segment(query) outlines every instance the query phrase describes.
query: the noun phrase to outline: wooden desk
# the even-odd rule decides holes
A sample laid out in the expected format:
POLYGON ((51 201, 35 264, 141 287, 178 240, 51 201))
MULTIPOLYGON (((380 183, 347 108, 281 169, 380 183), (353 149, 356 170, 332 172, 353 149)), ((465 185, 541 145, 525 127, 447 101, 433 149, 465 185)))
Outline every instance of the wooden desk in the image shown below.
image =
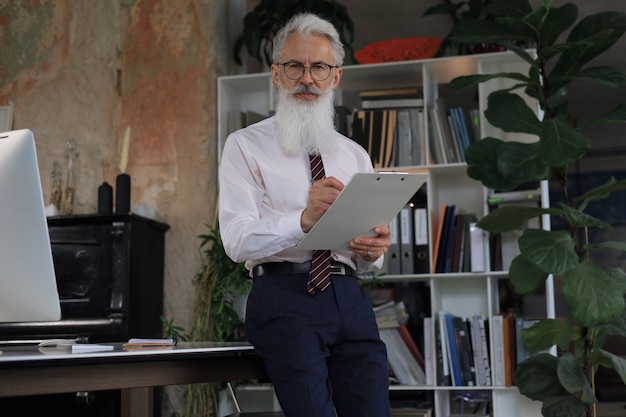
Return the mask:
POLYGON ((152 416, 153 387, 205 382, 228 381, 259 378, 264 375, 263 365, 251 346, 245 343, 179 343, 175 348, 155 350, 124 350, 121 344, 113 344, 114 351, 85 353, 71 353, 54 348, 22 347, 0 347, 0 397, 8 397, 69 392, 122 389, 122 416, 152 416))

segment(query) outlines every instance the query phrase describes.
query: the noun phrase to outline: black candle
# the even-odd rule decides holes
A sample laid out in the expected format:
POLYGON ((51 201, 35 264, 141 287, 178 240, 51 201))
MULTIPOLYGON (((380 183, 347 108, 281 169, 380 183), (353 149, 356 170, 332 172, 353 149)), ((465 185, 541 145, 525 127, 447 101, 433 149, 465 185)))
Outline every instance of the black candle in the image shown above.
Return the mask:
POLYGON ((122 173, 117 176, 116 181, 116 188, 115 211, 117 213, 129 213, 131 210, 131 180, 129 174, 122 173))
POLYGON ((109 214, 113 212, 113 190, 111 186, 105 180, 98 188, 98 213, 109 214))

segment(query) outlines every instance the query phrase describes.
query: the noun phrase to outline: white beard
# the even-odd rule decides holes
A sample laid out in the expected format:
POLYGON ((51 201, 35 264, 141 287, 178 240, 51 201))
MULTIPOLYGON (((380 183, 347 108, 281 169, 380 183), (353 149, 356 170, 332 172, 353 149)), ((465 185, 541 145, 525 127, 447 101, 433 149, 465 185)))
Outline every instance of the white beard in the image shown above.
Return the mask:
POLYGON ((337 148, 336 133, 334 122, 334 90, 330 88, 324 92, 314 87, 300 85, 291 90, 286 90, 280 85, 278 91, 278 99, 276 117, 278 128, 278 137, 280 145, 284 152, 290 155, 295 155, 305 151, 308 155, 323 152, 332 152, 337 148), (314 101, 308 101, 296 99, 293 94, 305 91, 313 92, 319 94, 318 99, 314 101))

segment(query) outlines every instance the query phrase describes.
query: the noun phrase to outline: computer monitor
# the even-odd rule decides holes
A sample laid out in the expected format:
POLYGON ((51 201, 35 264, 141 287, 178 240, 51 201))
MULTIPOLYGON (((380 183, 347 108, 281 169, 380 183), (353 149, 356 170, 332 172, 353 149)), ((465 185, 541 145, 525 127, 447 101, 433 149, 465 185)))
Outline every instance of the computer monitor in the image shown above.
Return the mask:
POLYGON ((55 275, 36 152, 34 135, 32 131, 26 129, 0 133, 0 322, 17 322, 52 321, 61 319, 60 304, 55 275))

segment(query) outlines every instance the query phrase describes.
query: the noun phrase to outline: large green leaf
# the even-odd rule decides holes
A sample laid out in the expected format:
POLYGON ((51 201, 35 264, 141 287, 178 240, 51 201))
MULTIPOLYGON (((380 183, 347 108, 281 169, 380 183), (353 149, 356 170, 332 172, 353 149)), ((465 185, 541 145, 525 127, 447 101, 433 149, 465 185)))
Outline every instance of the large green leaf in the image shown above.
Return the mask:
POLYGON ((571 124, 567 123, 559 118, 551 119, 546 118, 543 122, 543 127, 540 139, 540 154, 544 163, 549 166, 565 166, 581 158, 591 146, 589 140, 576 130, 571 124))
POLYGON ((477 142, 473 142, 465 151, 465 155, 468 166, 467 171, 468 176, 483 183, 486 187, 498 190, 508 190, 513 188, 520 183, 515 180, 505 178, 498 170, 498 159, 497 155, 498 149, 504 142, 496 138, 488 137, 477 142))
POLYGON ((621 242, 609 241, 601 242, 595 244, 591 244, 585 245, 585 249, 588 250, 602 249, 606 249, 606 248, 615 250, 626 254, 626 243, 621 242))
POLYGON ((580 400, 585 403, 592 403, 597 401, 583 369, 583 362, 582 357, 575 356, 568 352, 562 355, 559 359, 557 366, 557 374, 561 384, 569 393, 579 395, 580 400))
POLYGON ((561 396, 557 397, 552 397, 544 399, 541 411, 543 417, 582 417, 586 416, 585 404, 577 398, 573 396, 561 396))
POLYGON ((612 175, 607 182, 599 186, 594 188, 579 196, 574 198, 574 201, 578 201, 585 200, 582 206, 585 206, 587 202, 599 200, 607 198, 614 192, 624 190, 626 189, 626 179, 618 181, 612 175))
MULTIPOLYGON (((626 308, 619 317, 611 323, 599 326, 602 332, 608 335, 612 335, 626 337, 626 308)), ((619 270, 623 275, 625 275, 623 271, 619 270)), ((623 290, 626 291, 626 288, 623 290)), ((611 270, 611 272, 615 270, 611 270)))
POLYGON ((549 274, 542 270, 534 264, 530 262, 520 255, 518 255, 513 260, 509 268, 509 279, 514 286, 517 294, 528 294, 543 285, 549 274))
POLYGON ((507 232, 521 228, 527 220, 546 214, 556 214, 555 209, 546 209, 537 207, 521 206, 505 206, 495 209, 477 222, 477 226, 492 233, 507 232))
POLYGON ((570 225, 576 227, 580 228, 589 227, 595 227, 607 229, 613 229, 613 226, 607 223, 585 213, 581 211, 562 203, 559 204, 564 216, 567 220, 570 225))
POLYGON ((515 376, 516 383, 521 393, 531 399, 542 401, 550 397, 562 395, 567 393, 561 385, 556 374, 557 362, 557 358, 547 353, 541 353, 532 356, 518 364, 515 376))
POLYGON ((526 229, 519 239, 519 244, 521 255, 529 261, 535 264, 545 272, 559 275, 575 268, 578 264, 578 256, 574 250, 574 241, 570 235, 564 231, 549 231, 537 229, 526 229))
POLYGON ((626 383, 626 359, 606 351, 601 351, 602 355, 609 358, 612 361, 613 367, 617 372, 625 385, 626 383))
POLYGON ((455 78, 450 82, 449 86, 453 91, 458 92, 474 87, 481 83, 494 79, 501 78, 507 78, 519 81, 523 83, 529 83, 530 79, 526 76, 520 73, 514 73, 507 72, 503 73, 484 74, 460 76, 455 78))
POLYGON ((590 81, 599 84, 610 87, 618 87, 626 84, 626 74, 622 69, 618 68, 603 66, 599 66, 597 67, 591 67, 583 69, 575 73, 570 73, 562 77, 553 77, 553 80, 558 82, 580 80, 590 81))
POLYGON ((488 106, 485 115, 490 124, 507 132, 521 132, 539 136, 542 132, 542 125, 534 112, 519 95, 511 93, 495 92, 488 96, 488 106))
POLYGON ((511 142, 504 142, 498 149, 497 155, 498 161, 498 169, 504 178, 516 181, 519 183, 533 181, 537 181, 549 178, 550 174, 550 167, 542 163, 539 153, 540 146, 538 142, 531 143, 511 142))
POLYGON ((572 314, 579 324, 586 327, 592 327, 613 322, 623 313, 625 307, 623 287, 603 269, 587 261, 583 261, 575 268, 566 273, 563 285, 563 293, 565 298, 572 310, 572 314))
POLYGON ((536 323, 530 328, 522 330, 522 341, 530 350, 535 352, 546 351, 556 344, 564 322, 554 319, 543 319, 536 323))
POLYGON ((577 44, 577 46, 564 51, 559 58, 551 73, 553 75, 562 75, 577 71, 593 59, 614 45, 616 41, 620 38, 626 29, 626 17, 625 13, 610 11, 612 12, 604 12, 586 16, 572 29, 567 39, 567 43, 577 44))
MULTIPOLYGON (((553 45, 561 34, 575 23, 578 16, 578 7, 572 3, 567 3, 558 8, 552 8, 543 21, 539 29, 540 34, 539 35, 541 45, 553 45)), ((544 55, 542 59, 549 59, 549 56, 544 55)))
POLYGON ((603 123, 626 123, 626 104, 620 104, 606 114, 602 115, 594 118, 584 123, 579 127, 582 129, 586 129, 592 126, 603 123))

